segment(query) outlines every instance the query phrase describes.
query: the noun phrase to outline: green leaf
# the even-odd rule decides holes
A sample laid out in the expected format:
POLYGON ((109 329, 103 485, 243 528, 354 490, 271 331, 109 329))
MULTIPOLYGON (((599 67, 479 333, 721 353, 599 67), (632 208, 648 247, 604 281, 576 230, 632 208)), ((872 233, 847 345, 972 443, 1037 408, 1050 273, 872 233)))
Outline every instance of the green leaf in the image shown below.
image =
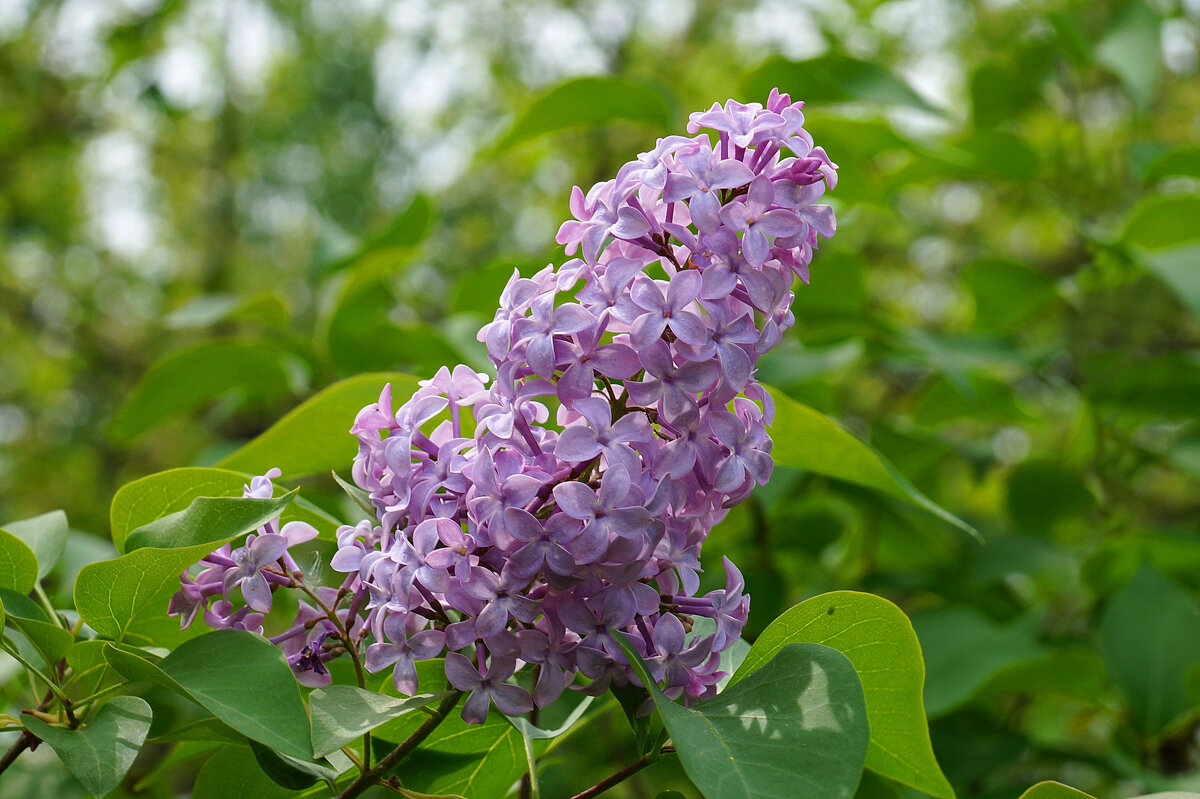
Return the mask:
POLYGON ((93 796, 104 797, 119 785, 136 757, 149 731, 152 719, 151 707, 143 700, 133 696, 120 696, 112 699, 102 706, 82 728, 74 730, 53 726, 31 716, 23 716, 22 721, 29 730, 51 746, 64 764, 93 796))
POLYGON ((3 529, 26 543, 37 558, 38 566, 37 579, 40 580, 50 573, 61 557, 66 547, 69 530, 66 514, 60 510, 51 512, 27 519, 9 522, 1 526, 3 529))
POLYGON ((400 325, 390 317, 398 302, 390 287, 391 271, 371 270, 350 280, 340 293, 336 305, 328 319, 325 337, 330 358, 340 373, 350 375, 368 372, 406 370, 421 374, 434 372, 441 366, 461 362, 463 357, 436 328, 430 325, 400 325))
POLYGON ((421 694, 405 699, 391 697, 346 685, 332 685, 314 690, 309 697, 312 725, 312 745, 315 756, 324 756, 392 719, 441 699, 447 693, 421 694))
POLYGON ((286 756, 251 739, 249 745, 260 767, 272 781, 286 788, 293 789, 304 789, 319 780, 324 781, 330 788, 331 792, 335 792, 338 774, 337 770, 321 762, 300 759, 286 756))
POLYGON ((1122 241, 1127 245, 1153 250, 1165 249, 1200 240, 1200 229, 1194 222, 1200 215, 1200 196, 1181 194, 1182 195, 1150 196, 1142 199, 1133 209, 1127 218, 1122 235, 1122 241))
MULTIPOLYGON (((493 713, 484 725, 477 725, 468 733, 460 729, 466 724, 453 725, 451 733, 430 738, 413 756, 402 762, 398 770, 406 786, 412 789, 433 794, 461 795, 473 799, 502 799, 526 770, 523 743, 518 731, 493 713)), ((460 720, 454 715, 443 726, 460 720)), ((441 727, 434 735, 442 732, 441 727)))
POLYGON ((255 512, 231 511, 232 506, 222 505, 214 515, 211 503, 204 503, 193 516, 186 511, 165 518, 176 520, 178 527, 162 524, 139 528, 139 540, 164 543, 178 548, 143 547, 114 559, 92 563, 81 569, 75 582, 74 600, 81 617, 100 635, 119 641, 167 647, 197 633, 180 630, 179 620, 165 615, 169 599, 180 588, 179 575, 210 552, 255 528, 262 518, 295 495, 291 492, 278 499, 235 499, 255 512), (204 529, 194 525, 200 519, 219 520, 229 526, 204 529), (178 546, 189 540, 197 541, 192 545, 178 546))
POLYGON ((865 767, 936 797, 953 799, 955 793, 942 773, 932 749, 922 698, 925 671, 920 644, 907 616, 895 604, 875 595, 850 591, 838 591, 817 596, 794 607, 775 619, 758 637, 730 683, 731 687, 746 678, 788 644, 805 643, 821 644, 840 651, 851 661, 861 680, 870 730, 870 744, 865 767))
POLYGON ((274 399, 289 392, 289 378, 284 362, 284 351, 273 345, 257 341, 217 340, 203 343, 171 353, 153 364, 119 407, 107 426, 108 436, 117 443, 127 443, 164 421, 187 414, 232 391, 237 391, 245 397, 274 399))
POLYGON ((962 271, 962 280, 973 296, 975 304, 975 327, 982 332, 1006 333, 1015 329, 1032 313, 1055 299, 1054 282, 1043 273, 1021 262, 995 258, 988 258, 973 262, 962 271))
POLYGON ((1018 528, 1025 532, 1047 533, 1059 523, 1087 513, 1096 505, 1096 500, 1088 490, 1081 475, 1053 460, 1046 458, 1033 458, 1016 465, 1009 477, 1007 491, 1007 508, 1018 528))
POLYGON ((192 799, 280 799, 295 796, 297 792, 283 788, 271 780, 263 771, 249 748, 229 745, 219 749, 199 770, 192 791, 192 799))
POLYGON ((1080 573, 1087 586, 1098 596, 1108 596, 1129 583, 1144 562, 1164 575, 1195 588, 1200 580, 1200 542, 1186 536, 1149 533, 1107 538, 1091 551, 1080 568, 1080 573))
POLYGON ((869 730, 862 686, 851 662, 837 650, 816 644, 794 643, 781 647, 770 661, 713 699, 689 708, 668 699, 653 681, 637 654, 623 642, 623 646, 643 683, 647 685, 688 776, 708 799, 776 799, 783 796, 852 798, 862 773, 868 750, 869 730))
POLYGON ((125 542, 127 553, 145 547, 168 548, 180 548, 213 542, 253 531, 279 516, 299 492, 297 488, 279 497, 267 498, 239 497, 195 497, 185 510, 174 512, 131 531, 125 542))
POLYGON ((245 631, 217 630, 185 642, 155 665, 130 648, 111 646, 107 651, 113 665, 130 680, 147 680, 171 689, 192 700, 233 729, 285 755, 309 762, 313 759, 309 720, 295 677, 279 649, 260 636, 245 631))
POLYGON ((1155 250, 1139 248, 1134 249, 1135 258, 1146 267, 1171 289, 1185 307, 1195 315, 1200 316, 1200 243, 1195 243, 1155 250))
POLYGON ((1186 683, 1187 670, 1200 660, 1200 608, 1193 597, 1150 566, 1143 564, 1126 587, 1114 596, 1100 620, 1100 652, 1111 676, 1127 697, 1135 724, 1145 736, 1154 736, 1163 731, 1182 714, 1192 710, 1186 683))
POLYGON ((367 239, 358 249, 347 255, 327 261, 316 268, 320 276, 327 277, 371 256, 381 255, 392 262, 407 258, 413 249, 422 243, 430 231, 436 211, 429 199, 423 195, 416 195, 408 207, 389 222, 386 227, 367 239))
POLYGON ((165 326, 174 329, 192 329, 208 327, 225 320, 243 320, 259 322, 275 328, 286 328, 289 316, 287 307, 276 291, 263 291, 240 298, 230 295, 203 295, 195 298, 168 314, 164 319, 165 326))
POLYGON ((770 429, 773 442, 772 456, 778 465, 797 468, 875 489, 920 507, 972 535, 977 535, 974 528, 936 504, 917 489, 880 454, 853 436, 828 417, 808 406, 791 399, 778 390, 771 390, 776 408, 775 420, 770 429))
POLYGON ((17 629, 25 636, 38 652, 47 666, 52 668, 64 657, 75 642, 75 637, 68 631, 52 623, 44 610, 26 596, 7 589, 0 588, 0 597, 3 601, 6 612, 8 625, 17 629))
POLYGON ((391 383, 394 406, 398 408, 419 387, 414 376, 395 374, 364 374, 335 383, 304 402, 259 436, 216 465, 250 474, 261 474, 273 467, 281 468, 284 478, 290 479, 317 473, 324 473, 349 463, 357 451, 357 441, 349 432, 357 413, 366 405, 377 402, 385 384, 391 383))
POLYGON ((15 535, 0 528, 0 588, 8 588, 20 594, 28 594, 37 580, 39 569, 38 560, 29 545, 15 535))
POLYGON ((992 677, 1011 665, 1039 658, 1044 652, 1034 639, 1040 621, 1034 614, 1004 628, 974 610, 966 607, 948 607, 915 615, 911 618, 924 655, 926 671, 924 702, 927 715, 931 718, 946 714, 970 700, 992 677))
POLYGON ((930 105, 910 87, 878 63, 862 60, 838 53, 827 53, 804 61, 792 61, 780 56, 770 58, 743 78, 742 84, 744 95, 764 103, 772 87, 791 93, 794 98, 815 106, 852 102, 862 102, 874 105, 900 105, 940 114, 940 110, 930 105))
POLYGON ((1168 150, 1159 155, 1147 164, 1142 179, 1148 183, 1170 177, 1183 177, 1200 178, 1200 147, 1180 147, 1168 150))
POLYGON ((1161 73, 1159 18, 1143 1, 1135 0, 1125 4, 1124 12, 1095 49, 1096 60, 1109 69, 1125 84, 1136 105, 1142 109, 1147 108, 1154 97, 1161 73))
POLYGON ((1033 786, 1021 795, 1020 799, 1096 799, 1091 795, 1067 786, 1061 783, 1050 781, 1044 781, 1033 786))
POLYGON ((169 514, 186 509, 196 497, 241 496, 246 479, 243 474, 229 470, 194 467, 186 467, 155 473, 126 484, 117 491, 110 506, 110 523, 112 540, 119 552, 126 552, 125 541, 132 531, 169 514))
POLYGON ((493 154, 502 152, 543 134, 572 127, 604 125, 618 119, 643 123, 655 130, 663 130, 670 126, 674 117, 673 102, 668 92, 659 85, 626 78, 582 77, 560 83, 538 98, 519 115, 492 148, 493 154))

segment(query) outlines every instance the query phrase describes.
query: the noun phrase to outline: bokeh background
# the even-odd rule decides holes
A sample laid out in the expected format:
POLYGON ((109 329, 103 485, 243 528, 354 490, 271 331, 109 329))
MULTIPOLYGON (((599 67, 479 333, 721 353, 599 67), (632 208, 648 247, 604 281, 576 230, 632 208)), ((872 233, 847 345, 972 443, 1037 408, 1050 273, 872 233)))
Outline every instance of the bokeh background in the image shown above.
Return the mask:
MULTIPOLYGON (((784 469, 711 536, 707 559, 729 553, 744 569, 753 599, 750 636, 796 601, 833 588, 863 588, 893 599, 912 615, 927 661, 926 703, 938 755, 961 797, 1014 797, 1038 779, 1060 779, 1104 797, 1200 786, 1200 425, 1200 77, 1200 3, 1195 0, 841 0, 521 2, 514 0, 0 0, 0 521, 62 508, 88 537, 67 558, 77 564, 106 555, 109 499, 123 482, 169 467, 212 464, 320 388, 361 371, 431 372, 444 363, 487 364, 474 337, 513 267, 529 272, 564 257, 552 241, 573 184, 589 186, 717 100, 763 100, 774 85, 808 102, 808 129, 840 166, 837 237, 817 254, 810 285, 796 288, 796 327, 759 370, 765 382, 833 417, 884 454, 925 494, 980 529, 982 544, 933 516, 853 486, 784 469)), ((569 795, 631 760, 622 717, 608 715, 609 735, 564 743, 543 778, 545 796, 569 795)), ((695 792, 666 766, 625 784, 614 796, 652 797, 664 786, 695 792)), ((868 775, 861 797, 917 795, 868 775)), ((336 511, 328 479, 304 490, 336 511)))

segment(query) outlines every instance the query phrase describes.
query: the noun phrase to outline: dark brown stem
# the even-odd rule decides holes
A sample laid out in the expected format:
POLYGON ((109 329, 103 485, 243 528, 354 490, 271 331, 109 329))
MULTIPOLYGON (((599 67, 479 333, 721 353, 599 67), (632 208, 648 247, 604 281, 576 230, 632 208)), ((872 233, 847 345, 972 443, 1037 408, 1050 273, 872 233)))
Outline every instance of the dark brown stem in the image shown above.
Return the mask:
POLYGON ((651 753, 646 755, 605 779, 571 798, 572 799, 588 799, 598 796, 610 788, 624 781, 637 772, 649 765, 657 759, 657 753, 651 753))
MULTIPOLYGON (((22 734, 5 753, 0 759, 0 775, 27 749, 32 750, 40 743, 40 739, 30 731, 25 730, 22 734)), ((53 692, 47 692, 43 699, 36 709, 38 711, 44 711, 50 705, 54 698, 53 692)))
POLYGON ((368 789, 379 782, 384 775, 421 744, 445 718, 454 707, 462 695, 461 692, 456 692, 443 699, 436 710, 434 715, 429 718, 406 740, 378 761, 376 765, 356 778, 342 793, 338 795, 338 799, 351 799, 360 795, 368 789))

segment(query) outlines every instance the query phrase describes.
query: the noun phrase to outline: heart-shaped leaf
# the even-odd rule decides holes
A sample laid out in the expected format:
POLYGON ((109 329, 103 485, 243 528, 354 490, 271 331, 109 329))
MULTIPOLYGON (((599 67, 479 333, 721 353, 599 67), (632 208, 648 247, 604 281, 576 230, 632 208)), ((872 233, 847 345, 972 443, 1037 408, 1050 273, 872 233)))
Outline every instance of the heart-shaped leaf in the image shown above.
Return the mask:
POLYGON ((147 680, 167 687, 194 701, 235 730, 286 755, 307 761, 313 760, 309 720, 296 680, 280 650, 260 636, 245 631, 218 630, 185 642, 159 663, 152 663, 135 650, 113 646, 108 649, 110 662, 130 680, 147 680))
POLYGON ((849 658, 861 680, 872 739, 865 764, 869 769, 937 797, 953 799, 954 792, 939 767, 932 748, 922 698, 925 671, 919 641, 906 615, 895 604, 875 595, 849 591, 838 591, 815 597, 786 611, 761 633, 730 683, 734 685, 755 671, 789 643, 817 643, 837 649, 849 658))
POLYGON ((66 515, 63 511, 58 510, 23 520, 8 522, 1 527, 26 543, 37 558, 38 566, 37 579, 42 579, 52 570, 64 552, 69 532, 69 527, 66 515))
POLYGON ((29 730, 52 747, 63 763, 95 797, 104 797, 119 785, 136 757, 149 731, 152 719, 151 707, 143 700, 134 696, 120 696, 112 699, 100 708, 82 728, 72 730, 54 726, 31 716, 23 716, 22 721, 29 730))
POLYGON ((219 467, 251 474, 261 474, 274 467, 279 467, 286 479, 330 471, 344 466, 352 460, 357 449, 357 442, 348 432, 356 415, 364 406, 377 401, 385 384, 392 383, 392 396, 402 403, 418 388, 417 378, 399 373, 358 375, 335 383, 304 402, 286 415, 266 431, 220 462, 219 467))
POLYGON ((255 528, 279 513, 294 495, 294 491, 275 499, 227 498, 227 504, 216 506, 204 502, 193 515, 191 509, 165 517, 134 532, 127 544, 141 547, 120 557, 87 565, 80 572, 75 582, 74 599, 80 615, 96 632, 115 641, 158 646, 169 646, 196 634, 181 630, 178 619, 166 616, 165 611, 171 595, 179 589, 179 575, 213 550, 255 528))
POLYGON ((708 799, 775 799, 782 796, 827 797, 853 797, 863 770, 869 745, 869 728, 862 686, 851 662, 837 650, 816 644, 793 643, 782 646, 771 660, 713 699, 690 708, 669 700, 653 682, 636 652, 622 643, 642 682, 647 685, 688 776, 708 799))
POLYGON ((6 588, 21 594, 28 594, 36 581, 39 569, 38 560, 29 545, 8 531, 0 528, 0 588, 6 588))

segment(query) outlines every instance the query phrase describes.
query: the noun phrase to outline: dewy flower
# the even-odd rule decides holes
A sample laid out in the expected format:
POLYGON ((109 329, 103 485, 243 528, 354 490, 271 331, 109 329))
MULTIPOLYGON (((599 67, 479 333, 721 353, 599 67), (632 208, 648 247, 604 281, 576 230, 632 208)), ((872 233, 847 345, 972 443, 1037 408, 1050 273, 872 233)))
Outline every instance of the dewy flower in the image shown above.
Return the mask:
MULTIPOLYGON (((418 691, 415 661, 442 656, 448 681, 469 695, 462 718, 479 724, 493 705, 510 716, 550 704, 582 674, 580 689, 593 694, 637 680, 620 645, 623 637, 641 656, 667 693, 691 704, 712 696, 721 677, 719 654, 737 640, 750 610, 741 575, 727 559, 725 587, 699 597, 702 544, 728 511, 771 475, 771 397, 755 379, 755 365, 793 323, 791 284, 804 278, 820 238, 834 234, 834 214, 820 199, 836 182, 835 166, 804 130, 803 105, 774 90, 765 104, 729 102, 692 115, 686 136, 670 136, 620 169, 615 179, 570 194, 571 215, 556 235, 571 260, 507 282, 494 317, 478 334, 495 368, 494 380, 467 367, 444 368, 397 407, 389 389, 359 413, 350 431, 360 442, 351 476, 369 497, 376 519, 339 529, 332 568, 346 576, 321 621, 308 614, 276 639, 304 680, 325 679, 325 659, 364 646, 369 671, 391 669, 395 687, 406 694, 418 691), (714 619, 715 633, 687 632, 696 616, 714 619), (510 680, 522 668, 533 672, 521 686, 510 680)), ((171 608, 186 623, 202 611, 218 625, 258 625, 270 594, 289 579, 267 563, 291 558, 271 537, 290 539, 275 524, 236 553, 225 548, 207 557, 199 573, 185 577, 171 608)), ((246 490, 269 496, 269 474, 246 490)))

